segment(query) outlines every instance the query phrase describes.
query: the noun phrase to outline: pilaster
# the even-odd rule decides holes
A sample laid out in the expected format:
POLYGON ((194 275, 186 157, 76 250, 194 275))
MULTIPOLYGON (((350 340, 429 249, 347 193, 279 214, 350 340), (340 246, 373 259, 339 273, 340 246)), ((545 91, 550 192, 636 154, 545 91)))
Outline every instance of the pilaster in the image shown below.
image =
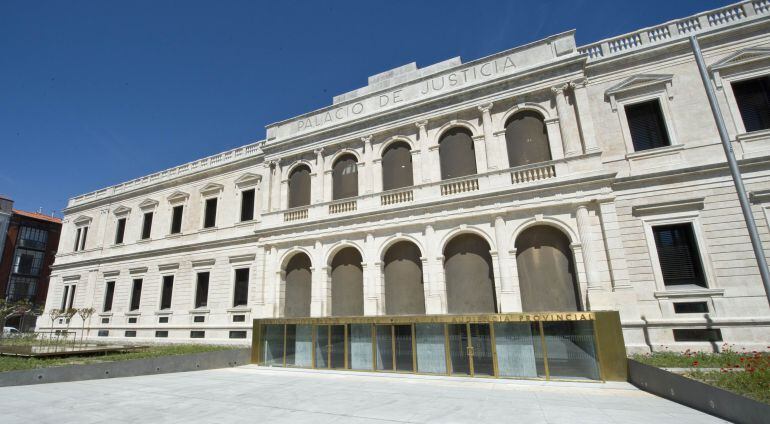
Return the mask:
POLYGON ((504 167, 501 162, 504 159, 500 153, 499 145, 496 141, 491 116, 491 110, 493 106, 491 102, 477 107, 482 114, 482 122, 484 138, 484 142, 486 150, 486 162, 488 170, 494 170, 504 167))
POLYGON ((597 143, 595 130, 591 112, 589 107, 589 103, 586 86, 587 82, 587 78, 583 78, 570 83, 574 94, 577 119, 579 120, 580 128, 582 132, 582 138, 584 149, 584 153, 588 154, 600 151, 597 143))
MULTIPOLYGON (((429 143, 427 129, 428 121, 424 120, 416 123, 415 125, 418 129, 418 148, 422 153, 422 175, 423 179, 422 182, 427 183, 431 181, 432 174, 431 176, 430 157, 429 143)), ((418 184, 418 181, 414 182, 418 184)))
POLYGON ((557 110, 564 148, 565 156, 568 157, 580 155, 582 151, 580 143, 579 134, 572 109, 567 100, 565 91, 569 88, 569 84, 564 84, 552 88, 556 101, 557 110))

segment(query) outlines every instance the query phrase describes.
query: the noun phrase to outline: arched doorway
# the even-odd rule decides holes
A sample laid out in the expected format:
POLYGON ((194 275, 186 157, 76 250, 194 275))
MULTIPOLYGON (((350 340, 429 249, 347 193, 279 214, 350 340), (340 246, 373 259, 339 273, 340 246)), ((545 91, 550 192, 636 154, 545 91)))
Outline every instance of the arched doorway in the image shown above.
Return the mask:
POLYGON ((421 257, 420 251, 417 245, 409 241, 399 241, 389 247, 384 256, 384 261, 383 269, 385 285, 385 309, 387 315, 425 314, 425 303, 421 257))
POLYGON ((577 288, 575 267, 568 237, 559 229, 545 225, 537 225, 524 230, 517 238, 515 243, 517 264, 522 305, 523 311, 576 311, 580 309, 579 294, 577 288))
POLYGON ((333 190, 333 199, 335 200, 358 196, 358 187, 357 158, 351 154, 344 154, 335 161, 332 168, 333 190))
POLYGON ((510 167, 515 167, 535 163, 550 161, 551 157, 550 147, 545 123, 541 115, 533 111, 522 111, 509 118, 505 126, 505 135, 509 164, 510 167))
POLYGON ((494 276, 489 244, 481 236, 465 233, 455 237, 444 247, 444 267, 446 284, 448 312, 457 314, 472 313, 497 313, 494 276))
POLYGON ((413 178, 412 159, 410 146, 406 142, 398 141, 387 146, 382 156, 382 166, 383 190, 391 190, 405 187, 409 187, 413 185, 413 178))
POLYGON ((441 173, 442 180, 461 177, 476 174, 477 170, 475 156, 475 149, 471 133, 467 129, 460 127, 455 127, 446 131, 441 137, 439 141, 439 150, 441 173))
POLYGON ((299 165, 292 170, 288 179, 289 203, 288 207, 291 208, 310 205, 311 193, 311 185, 310 170, 307 165, 299 165))
POLYGON ((285 296, 284 317, 310 317, 311 294, 312 282, 311 261, 307 254, 300 252, 293 255, 287 263, 284 270, 285 274, 285 296))
POLYGON ((356 249, 352 247, 345 247, 335 254, 331 264, 331 294, 332 298, 331 307, 331 316, 356 316, 363 315, 363 277, 362 258, 360 252, 356 249))

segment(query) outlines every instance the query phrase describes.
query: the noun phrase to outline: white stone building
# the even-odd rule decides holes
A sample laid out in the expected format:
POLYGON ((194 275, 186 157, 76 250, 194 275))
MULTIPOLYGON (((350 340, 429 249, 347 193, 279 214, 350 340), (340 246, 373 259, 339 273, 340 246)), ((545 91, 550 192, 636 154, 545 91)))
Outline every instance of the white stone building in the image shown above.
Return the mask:
MULTIPOLYGON (((97 311, 86 325, 93 337, 247 342, 253 317, 474 313, 561 310, 620 310, 628 350, 711 348, 724 342, 747 348, 765 348, 770 338, 770 312, 720 141, 687 37, 697 33, 745 179, 763 240, 770 250, 767 215, 770 211, 770 0, 742 2, 580 47, 570 31, 464 64, 458 57, 423 68, 410 64, 370 77, 367 86, 335 97, 331 106, 267 126, 267 139, 69 200, 46 308, 93 307, 97 311)), ((39 330, 49 331, 53 321, 47 315, 39 321, 39 330)), ((74 316, 69 330, 80 330, 80 318, 74 316)), ((62 319, 53 322, 54 330, 67 327, 62 319)))

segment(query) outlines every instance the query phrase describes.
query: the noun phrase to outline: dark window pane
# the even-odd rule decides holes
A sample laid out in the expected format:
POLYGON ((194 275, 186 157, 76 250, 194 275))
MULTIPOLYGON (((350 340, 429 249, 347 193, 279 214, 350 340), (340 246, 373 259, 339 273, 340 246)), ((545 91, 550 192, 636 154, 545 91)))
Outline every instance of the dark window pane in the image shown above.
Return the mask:
POLYGON ((131 297, 130 306, 130 311, 138 310, 140 305, 141 295, 143 280, 141 279, 134 279, 133 281, 131 297))
POLYGON ((86 245, 87 236, 89 227, 85 226, 87 227, 83 227, 82 235, 81 240, 80 250, 84 250, 86 245))
POLYGON ((64 286, 64 289, 60 308, 61 310, 65 310, 66 309, 67 301, 68 298, 69 286, 64 286))
POLYGON ((80 241, 82 229, 80 228, 78 228, 76 232, 76 235, 73 249, 74 251, 78 251, 80 246, 80 241))
POLYGON ((444 133, 439 142, 439 149, 441 172, 442 179, 449 179, 472 175, 477 173, 474 143, 470 132, 463 128, 452 128, 444 133))
POLYGON ((341 157, 334 163, 332 176, 333 180, 333 199, 340 199, 358 196, 358 185, 357 160, 355 156, 347 154, 341 157))
POLYGON ((98 337, 108 337, 109 335, 109 330, 99 330, 98 333, 98 337))
POLYGON ((209 272, 198 272, 197 275, 197 281, 195 303, 195 308, 203 307, 207 306, 207 302, 209 285, 209 272))
POLYGON ((389 145, 382 156, 382 168, 383 190, 391 190, 405 187, 409 187, 413 185, 413 176, 412 159, 410 147, 406 142, 396 142, 389 145))
POLYGON ((691 224, 687 223, 654 227, 653 232, 662 273, 665 285, 694 285, 706 287, 700 256, 691 224))
POLYGON ((150 237, 153 218, 153 214, 152 212, 148 212, 144 214, 141 239, 149 239, 150 237))
POLYGON ((216 224, 217 202, 217 198, 211 198, 206 200, 205 205, 205 215, 204 228, 213 228, 216 224))
POLYGON ((301 165, 292 170, 288 180, 289 200, 289 208, 305 206, 310 205, 311 191, 310 169, 306 165, 301 165))
POLYGON ((183 206, 179 205, 174 207, 172 211, 172 217, 171 234, 176 234, 181 233, 182 224, 183 206))
POLYGON ((115 285, 115 281, 108 281, 106 284, 103 311, 107 312, 111 311, 113 302, 114 293, 115 285))
POLYGON ((748 132, 770 129, 770 76, 763 76, 765 77, 751 79, 732 83, 733 92, 746 130, 748 132))
POLYGON ((13 275, 9 281, 5 300, 9 302, 13 302, 21 300, 27 300, 32 301, 35 297, 38 279, 34 277, 26 277, 13 275))
POLYGON ((641 151, 670 145, 670 142, 661 110, 658 99, 625 106, 625 110, 633 145, 635 151, 641 151))
POLYGON ((229 338, 234 339, 245 339, 247 335, 247 332, 245 331, 230 331, 229 334, 229 338))
POLYGON ((203 315, 198 315, 193 317, 193 322, 196 323, 201 323, 205 322, 205 316, 203 315))
POLYGON ((233 306, 243 306, 247 305, 248 301, 249 270, 248 268, 244 268, 240 269, 235 269, 235 276, 234 299, 233 306))
POLYGON ((673 329, 674 340, 678 342, 721 342, 722 338, 721 329, 673 329))
POLYGON ((196 331, 194 330, 190 332, 190 338, 204 338, 205 336, 205 331, 199 331, 201 330, 196 331))
POLYGON ((168 323, 169 321, 169 317, 167 316, 163 316, 165 317, 159 317, 158 323, 168 323))
POLYGON ((74 299, 76 288, 75 284, 70 287, 69 295, 69 299, 67 307, 69 309, 74 307, 74 299))
POLYGON ((19 247, 41 250, 45 249, 48 235, 47 230, 25 226, 20 228, 19 239, 19 247))
POLYGON ((531 111, 525 111, 516 114, 509 119, 505 127, 505 137, 508 154, 509 166, 514 167, 535 163, 550 161, 551 157, 550 147, 545 124, 541 115, 531 111))
POLYGON ((116 234, 115 239, 115 244, 120 244, 124 242, 124 238, 126 223, 126 218, 120 218, 117 222, 116 234))
POLYGON ((136 331, 134 330, 126 330, 124 334, 124 337, 136 337, 136 331))
POLYGON ((245 315, 233 315, 233 322, 245 322, 245 315))
POLYGON ((675 313, 709 313, 708 307, 706 302, 680 302, 678 303, 674 303, 674 309, 675 313))
POLYGON ((160 330, 155 332, 155 337, 160 338, 167 338, 168 336, 168 331, 166 330, 160 330))
POLYGON ((168 275, 163 277, 162 284, 162 290, 160 310, 171 308, 171 302, 173 289, 174 275, 168 275))
POLYGON ((254 217, 255 189, 250 189, 241 192, 242 197, 241 200, 241 221, 251 221, 254 217))

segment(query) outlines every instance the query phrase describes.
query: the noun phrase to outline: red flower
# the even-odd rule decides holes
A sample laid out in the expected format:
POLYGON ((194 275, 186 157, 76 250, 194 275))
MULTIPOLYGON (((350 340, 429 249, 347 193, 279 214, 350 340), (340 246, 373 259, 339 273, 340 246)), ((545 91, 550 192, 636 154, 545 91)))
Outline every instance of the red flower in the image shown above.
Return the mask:
POLYGON ((695 360, 697 361, 693 361, 692 365, 696 367, 699 365, 699 361, 695 360))

